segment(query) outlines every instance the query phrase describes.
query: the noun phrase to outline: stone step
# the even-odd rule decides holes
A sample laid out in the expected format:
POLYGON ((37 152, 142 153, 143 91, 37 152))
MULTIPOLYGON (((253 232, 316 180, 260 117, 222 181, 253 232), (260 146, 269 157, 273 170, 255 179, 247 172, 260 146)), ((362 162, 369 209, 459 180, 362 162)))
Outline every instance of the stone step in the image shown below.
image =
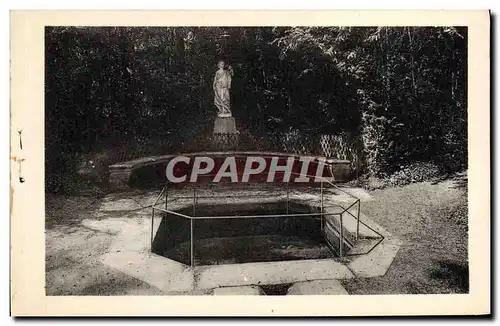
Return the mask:
POLYGON ((257 286, 237 286, 235 287, 223 287, 217 288, 213 290, 213 295, 265 295, 264 291, 259 287, 257 286))
POLYGON ((321 260, 283 261, 277 262, 253 263, 249 263, 222 265, 202 266, 197 268, 196 283, 196 289, 210 289, 220 287, 245 286, 248 285, 265 285, 291 283, 315 279, 337 279, 352 278, 354 276, 345 265, 330 259, 325 259, 321 260))
POLYGON ((348 293, 338 280, 316 280, 312 281, 298 282, 290 286, 288 290, 287 295, 348 295, 348 293))

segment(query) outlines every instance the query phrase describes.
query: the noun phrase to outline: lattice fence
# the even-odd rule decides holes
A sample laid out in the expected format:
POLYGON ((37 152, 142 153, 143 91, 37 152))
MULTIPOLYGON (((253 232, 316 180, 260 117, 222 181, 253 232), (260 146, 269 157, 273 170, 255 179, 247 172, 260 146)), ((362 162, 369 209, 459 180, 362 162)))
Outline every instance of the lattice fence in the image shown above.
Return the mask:
POLYGON ((322 152, 324 156, 348 160, 351 162, 351 170, 359 174, 361 173, 364 167, 363 160, 364 162, 363 155, 362 144, 360 140, 347 134, 341 134, 337 135, 321 135, 319 141, 322 152))
POLYGON ((345 133, 333 135, 326 134, 322 135, 302 135, 295 133, 270 133, 261 135, 241 134, 216 134, 194 140, 185 149, 189 151, 231 150, 250 151, 272 151, 303 155, 319 155, 333 158, 349 160, 351 163, 351 170, 353 173, 360 174, 363 168, 363 153, 361 143, 357 138, 345 133))
POLYGON ((355 174, 360 174, 364 167, 363 153, 361 143, 357 138, 345 133, 316 135, 292 133, 279 133, 257 134, 241 133, 243 134, 212 134, 186 140, 173 142, 168 139, 151 141, 115 149, 107 154, 111 163, 120 162, 142 157, 187 152, 220 151, 232 150, 245 151, 271 151, 303 155, 319 155, 333 158, 350 160, 351 164, 351 171, 355 174))

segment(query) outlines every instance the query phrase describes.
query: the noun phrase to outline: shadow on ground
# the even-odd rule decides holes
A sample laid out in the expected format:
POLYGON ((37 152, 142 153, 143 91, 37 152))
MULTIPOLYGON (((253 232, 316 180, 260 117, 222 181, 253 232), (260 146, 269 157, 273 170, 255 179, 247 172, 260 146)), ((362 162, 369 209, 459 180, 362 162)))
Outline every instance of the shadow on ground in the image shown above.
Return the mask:
POLYGON ((469 271, 468 266, 449 261, 439 261, 431 270, 429 274, 430 278, 436 280, 440 281, 447 284, 450 288, 454 288, 458 293, 469 293, 469 271))
POLYGON ((450 175, 446 175, 434 181, 432 184, 435 185, 445 181, 451 181, 450 187, 453 188, 458 189, 467 190, 468 184, 468 176, 467 172, 463 172, 461 173, 457 173, 450 175))

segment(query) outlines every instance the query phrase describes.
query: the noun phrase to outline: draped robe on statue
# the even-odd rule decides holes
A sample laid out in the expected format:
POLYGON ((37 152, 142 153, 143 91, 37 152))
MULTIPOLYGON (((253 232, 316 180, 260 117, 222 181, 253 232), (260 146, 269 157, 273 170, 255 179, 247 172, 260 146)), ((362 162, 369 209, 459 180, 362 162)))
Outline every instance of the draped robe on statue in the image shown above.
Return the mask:
POLYGON ((224 70, 218 70, 215 75, 214 80, 213 86, 215 95, 214 99, 214 103, 218 110, 218 117, 231 117, 232 115, 230 109, 230 95, 229 91, 231 87, 232 71, 224 70))

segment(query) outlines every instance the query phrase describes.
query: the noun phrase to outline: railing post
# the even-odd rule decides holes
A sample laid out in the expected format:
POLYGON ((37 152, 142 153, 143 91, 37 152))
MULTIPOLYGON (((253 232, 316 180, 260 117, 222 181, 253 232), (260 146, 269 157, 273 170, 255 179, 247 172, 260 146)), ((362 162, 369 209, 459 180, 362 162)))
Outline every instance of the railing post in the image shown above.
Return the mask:
POLYGON ((165 193, 165 210, 168 210, 168 183, 165 183, 165 189, 164 187, 165 193))
POLYGON ((287 199, 286 210, 286 214, 289 214, 289 184, 287 181, 286 185, 287 193, 287 199))
MULTIPOLYGON (((151 244, 151 250, 153 249, 154 233, 154 222, 155 212, 156 206, 158 202, 162 196, 164 191, 166 190, 163 187, 160 193, 156 199, 152 206, 151 225, 151 240, 150 238, 151 244)), ((161 208, 160 209, 161 211, 161 208)))
MULTIPOLYGON (((165 243, 165 247, 166 249, 167 241, 167 236, 168 232, 167 223, 168 213, 164 213, 163 215, 164 217, 163 221, 164 223, 164 227, 165 243)), ((164 189, 165 193, 165 210, 168 211, 168 182, 166 182, 165 185, 164 189)))
POLYGON ((196 205, 197 201, 196 192, 196 187, 193 187, 193 216, 196 216, 196 205))
POLYGON ((150 247, 151 252, 153 248, 153 244, 154 238, 153 239, 154 230, 154 225, 155 211, 155 207, 153 206, 152 210, 151 227, 151 233, 150 238, 151 236, 150 242, 151 240, 150 247))
POLYGON ((358 202, 357 217, 357 223, 356 236, 356 240, 358 240, 359 236, 360 217, 360 201, 358 198, 358 202))
POLYGON ((321 208, 320 225, 321 231, 323 231, 323 227, 324 221, 323 223, 324 214, 323 216, 324 211, 323 196, 323 180, 321 180, 320 187, 321 191, 320 189, 321 194, 320 196, 321 208))
POLYGON ((193 268, 195 267, 194 258, 194 218, 196 215, 196 189, 197 188, 193 187, 193 218, 190 219, 190 247, 191 267, 193 268))
POLYGON ((340 257, 344 256, 343 255, 343 213, 341 213, 340 216, 340 230, 339 247, 340 257))

